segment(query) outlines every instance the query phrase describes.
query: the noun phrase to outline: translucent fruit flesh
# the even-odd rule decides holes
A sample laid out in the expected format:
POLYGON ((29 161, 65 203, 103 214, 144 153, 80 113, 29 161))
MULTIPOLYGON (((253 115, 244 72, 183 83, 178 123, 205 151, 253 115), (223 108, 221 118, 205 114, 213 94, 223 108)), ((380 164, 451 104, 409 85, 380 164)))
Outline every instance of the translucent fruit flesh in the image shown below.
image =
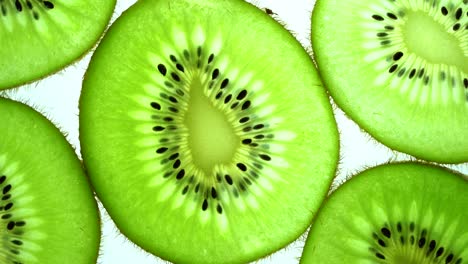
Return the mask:
POLYGON ((304 232, 326 194, 334 174, 338 157, 338 135, 330 104, 309 56, 291 34, 262 11, 243 1, 139 1, 118 19, 109 30, 93 57, 85 77, 80 102, 80 131, 83 159, 99 197, 121 231, 142 248, 164 259, 176 262, 211 263, 252 261, 280 249, 304 232))

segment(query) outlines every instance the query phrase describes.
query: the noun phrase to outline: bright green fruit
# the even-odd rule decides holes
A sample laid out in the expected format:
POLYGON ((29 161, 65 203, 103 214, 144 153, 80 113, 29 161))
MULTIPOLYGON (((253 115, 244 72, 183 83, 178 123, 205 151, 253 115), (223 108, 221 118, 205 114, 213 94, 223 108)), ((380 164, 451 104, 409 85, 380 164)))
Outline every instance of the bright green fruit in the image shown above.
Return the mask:
POLYGON ((360 126, 379 141, 393 149, 410 154, 421 159, 445 163, 468 162, 468 1, 434 0, 400 0, 396 1, 382 0, 373 1, 353 0, 318 0, 314 8, 312 18, 312 43, 318 68, 324 82, 337 104, 360 126))
POLYGON ((78 0, 0 0, 0 40, 1 44, 0 53, 0 90, 17 86, 42 78, 63 68, 80 57, 94 46, 105 29, 112 14, 115 4, 115 0, 84 1, 78 0))
POLYGON ((468 228, 467 224, 468 214, 468 181, 463 176, 443 168, 415 163, 382 165, 365 171, 353 177, 342 185, 327 199, 313 223, 304 249, 301 264, 368 264, 374 263, 399 264, 410 264, 441 263, 459 264, 466 263, 468 259, 468 228))
POLYGON ((335 172, 338 156, 338 133, 330 104, 309 56, 291 34, 261 10, 243 1, 235 0, 208 0, 158 1, 144 0, 138 2, 121 16, 110 29, 95 52, 84 80, 80 106, 80 135, 84 162, 99 197, 120 230, 142 248, 164 259, 180 263, 227 263, 252 261, 280 249, 304 232, 325 196, 335 172))
POLYGON ((27 106, 7 99, 0 98, 0 197, 0 263, 57 264, 69 263, 80 264, 96 263, 100 238, 100 229, 98 208, 89 184, 81 165, 73 149, 60 132, 51 122, 27 106))

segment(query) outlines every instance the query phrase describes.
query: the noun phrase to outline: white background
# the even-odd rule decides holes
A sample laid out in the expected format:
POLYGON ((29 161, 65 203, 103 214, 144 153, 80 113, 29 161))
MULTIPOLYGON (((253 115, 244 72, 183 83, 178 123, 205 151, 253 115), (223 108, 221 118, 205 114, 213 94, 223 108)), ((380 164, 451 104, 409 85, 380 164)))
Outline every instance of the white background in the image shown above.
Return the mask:
MULTIPOLYGON (((66 134, 69 141, 76 149, 79 155, 78 128, 78 102, 83 75, 89 62, 90 53, 84 59, 56 74, 45 79, 19 89, 8 91, 10 97, 23 101, 39 110, 52 120, 66 134)), ((362 133, 356 125, 345 117, 341 111, 335 110, 336 117, 341 134, 341 161, 337 178, 338 182, 348 176, 367 167, 383 163, 392 160, 406 160, 410 158, 405 155, 390 150, 378 143, 366 134, 362 133)), ((100 256, 98 262, 104 264, 134 263, 138 264, 155 263, 166 263, 150 254, 144 252, 121 235, 106 213, 102 209, 103 225, 103 237, 100 256)), ((289 30, 293 32, 306 49, 310 49, 309 37, 310 27, 310 16, 315 0, 290 0, 286 1, 274 0, 255 0, 252 2, 261 8, 269 8, 275 13, 274 17, 284 22, 289 30)), ((297 263, 303 247, 306 235, 303 236, 284 249, 268 257, 256 263, 297 263)), ((137 0, 117 0, 118 4, 113 17, 113 21, 126 9, 137 0)), ((451 167, 468 175, 468 163, 451 167)))

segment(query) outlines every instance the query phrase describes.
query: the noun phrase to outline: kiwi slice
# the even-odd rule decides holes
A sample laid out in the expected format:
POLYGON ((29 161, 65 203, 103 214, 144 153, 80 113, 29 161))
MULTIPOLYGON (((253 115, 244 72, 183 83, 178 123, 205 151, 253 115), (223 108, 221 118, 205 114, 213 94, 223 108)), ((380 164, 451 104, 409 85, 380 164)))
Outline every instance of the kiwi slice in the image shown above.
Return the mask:
POLYGON ((0 36, 2 48, 0 50, 0 90, 17 86, 36 80, 59 70, 76 60, 95 45, 108 23, 115 5, 116 0, 85 1, 81 0, 0 0, 0 36))
POLYGON ((310 57, 293 36, 265 12, 248 3, 238 0, 169 0, 149 1, 141 0, 125 12, 111 27, 94 54, 84 79, 80 103, 80 135, 83 159, 98 196, 120 230, 142 248, 166 260, 185 263, 227 263, 251 261, 281 248, 304 232, 325 196, 334 175, 338 158, 338 133, 331 106, 310 57))
POLYGON ((98 208, 88 181, 83 171, 82 166, 73 149, 55 126, 44 117, 27 106, 9 99, 0 98, 0 130, 3 134, 0 138, 0 253, 0 263, 29 263, 48 263, 52 264, 67 263, 88 264, 97 262, 100 237, 100 228, 98 208))
POLYGON ((310 230, 300 263, 383 263, 393 264, 440 263, 463 264, 468 263, 468 228, 467 224, 468 214, 468 180, 461 175, 441 167, 417 163, 408 162, 383 165, 366 170, 351 178, 329 196, 320 210, 310 230))
POLYGON ((468 161, 468 44, 468 0, 423 0, 403 1, 375 0, 371 1, 353 0, 318 0, 312 13, 312 43, 318 68, 325 85, 338 105, 360 126, 379 141, 393 149, 410 154, 421 159, 445 163, 456 163, 468 161))

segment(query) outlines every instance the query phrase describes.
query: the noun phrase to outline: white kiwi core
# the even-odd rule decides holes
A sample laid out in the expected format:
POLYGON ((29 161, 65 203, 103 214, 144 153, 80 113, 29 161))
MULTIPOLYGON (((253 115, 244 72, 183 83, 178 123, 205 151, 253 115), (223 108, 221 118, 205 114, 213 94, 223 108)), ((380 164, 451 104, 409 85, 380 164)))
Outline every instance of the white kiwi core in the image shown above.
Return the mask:
POLYGON ((407 15, 407 20, 403 28, 403 34, 406 45, 409 51, 418 55, 430 62, 436 64, 441 64, 452 65, 458 67, 463 71, 468 72, 468 59, 462 50, 460 40, 455 36, 447 31, 444 26, 423 12, 409 12, 407 15))
POLYGON ((203 89, 204 86, 199 78, 196 77, 192 79, 190 90, 188 106, 184 122, 188 130, 188 143, 191 150, 194 165, 203 171, 207 175, 211 174, 215 165, 228 164, 232 162, 235 153, 240 143, 239 137, 235 134, 233 126, 228 120, 227 115, 215 107, 209 98, 204 94, 203 89))

